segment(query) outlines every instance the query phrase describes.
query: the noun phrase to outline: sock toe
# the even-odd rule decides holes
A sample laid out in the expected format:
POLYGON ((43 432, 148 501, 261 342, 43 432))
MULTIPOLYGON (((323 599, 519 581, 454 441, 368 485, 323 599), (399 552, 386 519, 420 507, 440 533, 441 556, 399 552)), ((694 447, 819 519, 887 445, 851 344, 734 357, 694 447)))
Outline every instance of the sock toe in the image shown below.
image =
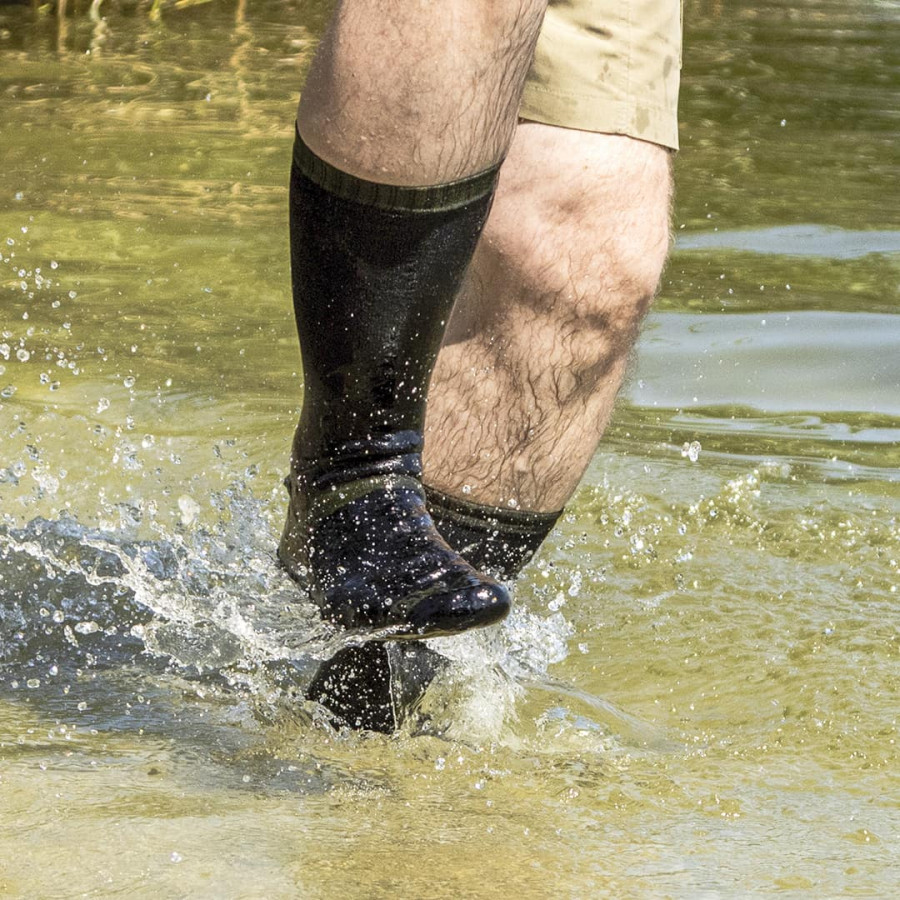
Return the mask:
POLYGON ((411 479, 391 478, 376 486, 369 481, 363 494, 348 488, 346 501, 317 520, 312 527, 310 562, 311 590, 326 619, 347 630, 389 630, 391 637, 432 636, 455 633, 495 623, 507 615, 511 602, 505 586, 474 569, 440 537, 425 507, 421 487, 411 479))
POLYGON ((434 594, 418 602, 410 613, 409 623, 416 634, 432 636, 456 634, 473 628, 484 627, 497 623, 508 615, 511 605, 509 593, 501 584, 484 580, 461 589, 434 594))

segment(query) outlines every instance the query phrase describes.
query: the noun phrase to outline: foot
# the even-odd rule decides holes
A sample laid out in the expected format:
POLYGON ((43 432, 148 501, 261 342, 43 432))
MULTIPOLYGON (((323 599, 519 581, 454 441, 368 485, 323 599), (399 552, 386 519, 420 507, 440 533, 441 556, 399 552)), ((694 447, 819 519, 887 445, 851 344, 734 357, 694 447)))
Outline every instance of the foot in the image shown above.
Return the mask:
POLYGON ((449 635, 498 622, 508 614, 511 605, 507 590, 498 582, 476 571, 440 537, 426 508, 423 489, 415 478, 400 475, 372 477, 317 490, 306 489, 302 477, 291 477, 288 482, 291 498, 286 527, 279 548, 279 557, 290 575, 307 586, 324 619, 345 630, 372 632, 374 638, 395 639, 449 635))
POLYGON ((316 701, 328 709, 335 725, 390 734, 394 732, 414 713, 431 681, 448 663, 447 659, 419 641, 406 640, 402 642, 372 641, 344 648, 320 666, 306 692, 307 698, 316 701))

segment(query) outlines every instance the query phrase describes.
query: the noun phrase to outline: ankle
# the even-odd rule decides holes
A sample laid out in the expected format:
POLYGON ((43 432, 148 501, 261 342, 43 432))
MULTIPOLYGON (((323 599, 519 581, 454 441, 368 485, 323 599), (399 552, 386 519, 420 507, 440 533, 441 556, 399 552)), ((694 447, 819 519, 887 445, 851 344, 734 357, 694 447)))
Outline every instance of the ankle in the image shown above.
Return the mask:
POLYGON ((298 489, 308 493, 331 489, 338 486, 371 478, 381 478, 393 476, 420 479, 422 471, 422 434, 413 430, 403 430, 392 433, 374 435, 362 440, 349 440, 327 443, 321 440, 309 440, 298 429, 291 458, 291 478, 296 482, 298 489))

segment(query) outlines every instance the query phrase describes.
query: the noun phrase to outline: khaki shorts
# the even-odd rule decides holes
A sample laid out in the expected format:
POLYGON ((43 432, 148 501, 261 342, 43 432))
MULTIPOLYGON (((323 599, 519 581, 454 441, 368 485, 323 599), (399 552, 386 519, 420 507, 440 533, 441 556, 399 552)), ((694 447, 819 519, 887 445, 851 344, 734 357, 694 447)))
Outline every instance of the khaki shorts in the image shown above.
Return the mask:
POLYGON ((677 110, 681 62, 681 0, 551 0, 537 47, 534 63, 528 77, 520 111, 521 118, 574 129, 626 135, 674 149, 678 149, 677 110))

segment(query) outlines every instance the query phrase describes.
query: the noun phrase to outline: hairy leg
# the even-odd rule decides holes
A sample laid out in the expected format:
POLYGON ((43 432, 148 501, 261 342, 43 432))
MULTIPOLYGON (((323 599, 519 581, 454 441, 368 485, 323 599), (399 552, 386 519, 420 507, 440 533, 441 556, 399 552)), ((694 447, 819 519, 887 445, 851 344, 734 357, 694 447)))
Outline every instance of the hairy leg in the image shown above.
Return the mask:
POLYGON ((402 185, 428 185, 454 180, 490 167, 502 159, 515 128, 517 109, 547 0, 398 0, 347 0, 338 4, 309 73, 298 110, 299 130, 305 142, 319 156, 345 172, 371 181, 402 185))
POLYGON ((304 373, 303 409, 294 440, 288 489, 292 498, 278 554, 291 575, 306 584, 326 619, 343 628, 405 638, 456 632, 497 622, 509 611, 509 592, 496 579, 475 569, 443 540, 430 517, 421 480, 425 401, 429 380, 452 307, 489 212, 499 165, 516 124, 516 111, 546 0, 345 0, 340 3, 317 53, 299 106, 290 191, 292 285, 304 373))
POLYGON ((535 123, 520 124, 501 174, 495 202, 447 330, 431 383, 426 423, 425 481, 439 491, 487 506, 538 511, 558 511, 573 493, 608 423, 638 329, 655 293, 668 248, 671 183, 669 152, 659 146, 621 136, 562 129, 535 123))

